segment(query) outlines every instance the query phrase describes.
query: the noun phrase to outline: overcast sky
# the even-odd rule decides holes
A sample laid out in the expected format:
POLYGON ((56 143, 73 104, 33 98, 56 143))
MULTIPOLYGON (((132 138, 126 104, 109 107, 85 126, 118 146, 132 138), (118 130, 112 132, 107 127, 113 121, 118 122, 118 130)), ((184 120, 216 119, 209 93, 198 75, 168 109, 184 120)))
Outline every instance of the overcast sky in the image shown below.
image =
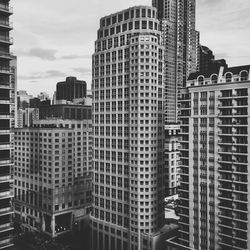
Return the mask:
MULTIPOLYGON (((94 50, 94 43, 99 23, 101 17, 135 5, 151 5, 151 0, 73 0, 69 1, 63 0, 44 0, 40 1, 28 0, 22 1, 16 0, 11 2, 14 8, 14 15, 11 17, 14 24, 14 30, 12 33, 14 40, 13 52, 18 56, 18 89, 25 89, 31 94, 36 95, 42 91, 46 91, 52 96, 58 81, 63 81, 66 76, 76 76, 78 79, 85 80, 90 88, 91 78, 91 55, 94 50)), ((201 44, 207 46, 214 51, 217 59, 225 58, 230 66, 250 64, 250 0, 197 0, 196 17, 196 24, 197 28, 200 32, 201 44)))

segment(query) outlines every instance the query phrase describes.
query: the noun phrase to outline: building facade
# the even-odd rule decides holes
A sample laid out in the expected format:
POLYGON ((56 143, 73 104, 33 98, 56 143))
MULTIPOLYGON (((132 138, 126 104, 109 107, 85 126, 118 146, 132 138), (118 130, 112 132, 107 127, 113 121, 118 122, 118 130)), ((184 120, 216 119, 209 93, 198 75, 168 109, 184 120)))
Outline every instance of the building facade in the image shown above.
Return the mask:
POLYGON ((138 6, 101 18, 93 59, 93 80, 92 84, 93 104, 93 194, 94 205, 92 216, 92 250, 112 250, 118 249, 123 250, 154 249, 154 236, 164 223, 164 183, 166 179, 164 165, 164 76, 163 72, 164 68, 163 51, 159 22, 156 15, 156 9, 152 7, 138 6))
POLYGON ((10 45, 12 44, 12 40, 10 37, 10 32, 12 28, 9 18, 12 13, 12 9, 9 5, 9 0, 1 0, 0 3, 0 249, 9 249, 13 245, 12 238, 13 225, 12 220, 13 211, 11 206, 13 194, 13 181, 11 174, 13 165, 12 158, 12 153, 13 149, 12 144, 12 127, 14 119, 12 115, 12 106, 14 106, 14 100, 12 96, 13 87, 11 83, 11 74, 10 61, 12 58, 10 51, 10 45))
POLYGON ((86 217, 90 212, 92 204, 91 181, 92 176, 90 171, 92 163, 92 123, 91 119, 78 120, 56 119, 47 119, 34 122, 34 127, 18 129, 15 130, 15 160, 14 183, 14 204, 15 220, 26 230, 43 232, 54 237, 73 229, 76 225, 80 227, 86 217))
POLYGON ((183 92, 181 103, 181 132, 182 140, 181 157, 180 216, 180 236, 176 243, 195 249, 223 250, 228 249, 249 249, 249 206, 250 202, 249 197, 249 148, 249 120, 250 66, 239 66, 241 67, 226 68, 222 67, 211 74, 205 74, 197 73, 191 74, 187 82, 187 87, 183 92))

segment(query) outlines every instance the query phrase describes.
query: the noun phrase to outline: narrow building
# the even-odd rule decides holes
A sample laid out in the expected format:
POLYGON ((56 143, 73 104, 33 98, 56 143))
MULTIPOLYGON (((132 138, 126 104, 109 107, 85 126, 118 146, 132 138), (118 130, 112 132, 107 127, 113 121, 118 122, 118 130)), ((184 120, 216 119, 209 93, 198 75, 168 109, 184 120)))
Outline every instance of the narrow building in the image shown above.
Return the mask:
POLYGON ((12 25, 9 21, 9 18, 12 13, 12 9, 9 5, 9 0, 0 0, 0 249, 9 249, 13 245, 12 238, 12 233, 13 229, 12 218, 13 212, 12 208, 13 186, 13 181, 11 173, 13 165, 12 156, 13 149, 12 140, 13 135, 11 130, 14 126, 14 118, 11 112, 14 106, 14 99, 12 95, 14 88, 11 82, 11 76, 12 72, 10 66, 10 62, 12 58, 10 51, 10 46, 12 43, 12 39, 10 36, 10 32, 12 29, 12 25))

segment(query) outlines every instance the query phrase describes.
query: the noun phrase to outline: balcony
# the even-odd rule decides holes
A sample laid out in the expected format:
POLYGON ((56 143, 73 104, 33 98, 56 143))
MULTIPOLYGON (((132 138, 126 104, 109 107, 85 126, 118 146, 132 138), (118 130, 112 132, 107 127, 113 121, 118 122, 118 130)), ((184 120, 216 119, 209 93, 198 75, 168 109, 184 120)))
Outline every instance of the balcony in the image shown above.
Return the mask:
MULTIPOLYGON (((241 194, 247 194, 248 192, 246 188, 246 190, 242 189, 237 189, 233 188, 233 192, 241 194)), ((246 184, 247 186, 247 183, 243 183, 246 184)))
POLYGON ((248 97, 248 93, 241 93, 234 95, 234 97, 235 99, 246 98, 248 97))
POLYGON ((6 59, 11 60, 13 55, 12 53, 4 52, 0 51, 0 58, 2 59, 6 59))
POLYGON ((0 74, 6 74, 11 75, 12 73, 11 72, 11 68, 10 67, 6 67, 2 66, 2 68, 0 65, 0 74))
MULTIPOLYGON (((0 127, 0 135, 3 134, 11 134, 12 132, 11 133, 11 128, 9 127, 0 127)), ((1 158, 0 160, 1 162, 1 158)))
POLYGON ((218 190, 223 191, 231 191, 232 193, 232 187, 228 186, 229 187, 220 185, 218 186, 218 190))
POLYGON ((219 158, 218 161, 219 163, 223 163, 232 164, 232 159, 225 159, 219 158))
POLYGON ((13 243, 13 238, 10 236, 6 236, 8 237, 0 238, 0 250, 2 249, 6 249, 15 245, 13 243))
MULTIPOLYGON (((8 112, 0 112, 0 119, 4 119, 2 118, 6 119, 4 118, 9 119, 11 118, 11 114, 8 112)), ((1 101, 1 97, 0 99, 1 101)))
POLYGON ((227 99, 232 99, 234 97, 232 95, 230 96, 219 95, 218 98, 219 100, 224 99, 222 100, 227 99))
POLYGON ((220 109, 231 109, 235 106, 233 104, 229 104, 223 105, 219 104, 218 107, 220 109))
POLYGON ((219 146, 220 144, 223 145, 230 145, 234 142, 230 141, 219 140, 218 142, 219 146))
POLYGON ((0 89, 10 90, 14 88, 11 87, 9 82, 0 82, 0 89))
POLYGON ((244 161, 246 162, 234 160, 233 164, 236 165, 243 165, 244 166, 248 165, 248 162, 244 161))
POLYGON ((10 223, 7 223, 0 225, 0 233, 12 230, 14 229, 12 223, 8 222, 10 223))
POLYGON ((13 14, 13 7, 11 7, 8 5, 0 5, 0 12, 5 13, 10 15, 13 14))
POLYGON ((0 199, 3 199, 10 198, 14 197, 12 189, 11 191, 9 187, 9 189, 1 190, 0 191, 0 199))
POLYGON ((13 213, 13 209, 10 207, 6 208, 4 208, 0 209, 0 216, 7 215, 8 214, 12 214, 13 213))
POLYGON ((7 182, 11 182, 15 181, 11 178, 10 174, 7 174, 3 176, 0 176, 0 183, 7 182))
POLYGON ((12 45, 13 43, 13 38, 11 37, 0 36, 0 43, 12 45))
POLYGON ((218 123, 218 127, 232 127, 232 124, 228 123, 218 123))
POLYGON ((230 150, 226 151, 224 151, 220 149, 218 151, 219 154, 228 155, 226 154, 232 155, 232 151, 231 153, 230 150))
POLYGON ((11 22, 7 21, 0 20, 0 30, 2 28, 10 30, 13 29, 13 24, 11 22))
POLYGON ((6 159, 0 159, 0 167, 3 166, 8 165, 9 166, 13 166, 14 164, 10 158, 6 159))

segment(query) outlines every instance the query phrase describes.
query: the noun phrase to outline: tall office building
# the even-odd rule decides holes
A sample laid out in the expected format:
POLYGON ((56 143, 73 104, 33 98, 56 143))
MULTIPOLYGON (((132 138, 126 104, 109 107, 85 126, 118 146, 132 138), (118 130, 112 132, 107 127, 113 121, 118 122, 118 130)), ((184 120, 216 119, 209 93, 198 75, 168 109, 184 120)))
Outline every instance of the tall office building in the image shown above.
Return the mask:
POLYGON ((12 133, 12 120, 14 119, 11 114, 12 105, 14 105, 14 101, 11 95, 12 88, 11 83, 11 74, 10 61, 12 57, 10 53, 10 45, 12 44, 12 40, 9 35, 12 28, 9 18, 12 13, 12 9, 9 5, 9 0, 1 0, 0 3, 0 249, 7 249, 13 245, 11 235, 13 230, 11 201, 13 196, 12 185, 11 169, 13 165, 11 158, 13 148, 11 143, 12 133))
POLYGON ((56 100, 63 100, 72 101, 75 99, 83 98, 86 97, 87 87, 87 83, 84 81, 77 80, 77 78, 75 77, 68 77, 67 76, 66 81, 57 83, 56 92, 56 100))
POLYGON ((77 225, 78 229, 83 224, 86 217, 90 212, 92 204, 92 182, 91 168, 92 162, 92 131, 91 106, 78 105, 71 108, 81 113, 87 113, 90 115, 82 116, 78 119, 71 119, 63 117, 59 119, 47 116, 47 119, 35 121, 32 127, 28 128, 15 129, 15 146, 14 197, 14 204, 15 220, 26 230, 42 232, 52 237, 58 236, 73 229, 77 225))
POLYGON ((178 120, 178 90, 186 85, 186 81, 190 73, 196 72, 199 67, 198 63, 199 61, 199 33, 195 29, 195 0, 153 0, 152 2, 153 6, 157 8, 158 12, 158 18, 160 21, 164 46, 165 48, 165 63, 166 85, 165 89, 166 103, 166 123, 176 123, 178 120))
MULTIPOLYGON (((250 223, 249 213, 250 209, 249 189, 250 185, 249 174, 250 149, 249 145, 250 129, 249 117, 250 111, 249 105, 250 87, 250 65, 230 68, 222 67, 212 73, 205 74, 197 73, 191 74, 187 82, 187 88, 181 101, 181 124, 182 143, 181 156, 182 164, 181 168, 180 213, 180 239, 175 242, 195 249, 204 249, 214 250, 237 249, 242 250, 250 249, 249 239, 250 235, 249 231, 250 223)), ((173 249, 184 249, 182 248, 169 248, 173 249)))
POLYGON ((168 188, 167 196, 172 195, 177 193, 177 189, 179 185, 179 133, 180 129, 178 117, 179 112, 178 103, 180 89, 185 86, 188 75, 192 72, 196 72, 198 67, 199 59, 198 47, 199 43, 199 33, 195 29, 195 0, 153 0, 152 2, 153 6, 157 8, 158 12, 157 16, 160 21, 164 48, 165 74, 165 157, 165 164, 168 170, 167 182, 168 188))
POLYGON ((155 241, 155 235, 164 223, 164 188, 165 176, 163 150, 164 142, 164 71, 163 50, 159 22, 156 15, 156 9, 152 7, 138 6, 101 18, 93 59, 93 80, 92 84, 93 102, 93 195, 94 201, 92 219, 92 250, 131 250, 154 249, 155 241))

